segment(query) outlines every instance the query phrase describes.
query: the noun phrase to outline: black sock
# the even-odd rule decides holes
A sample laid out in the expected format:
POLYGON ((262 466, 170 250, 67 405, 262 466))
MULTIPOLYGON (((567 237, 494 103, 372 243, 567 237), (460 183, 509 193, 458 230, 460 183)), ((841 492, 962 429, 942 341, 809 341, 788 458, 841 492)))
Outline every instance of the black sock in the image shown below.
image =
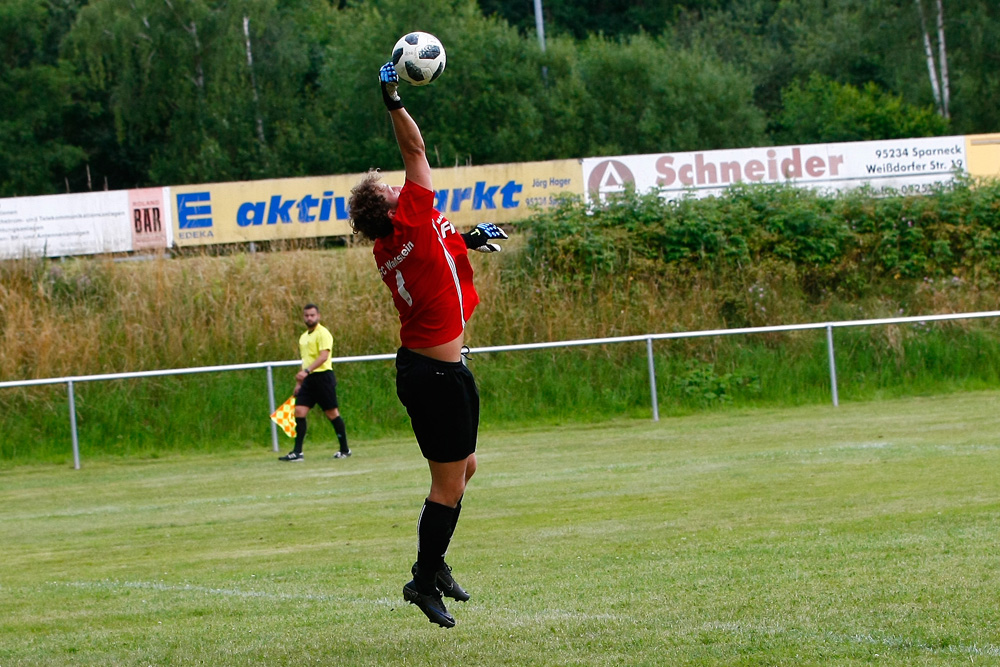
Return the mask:
POLYGON ((304 439, 307 431, 307 418, 301 418, 295 417, 296 429, 296 435, 294 448, 294 452, 298 454, 302 453, 304 439))
POLYGON ((430 594, 436 587, 434 580, 437 572, 442 566, 454 527, 454 509, 426 499, 418 520, 418 543, 417 572, 414 580, 421 593, 430 594))
POLYGON ((456 529, 462 507, 462 499, 464 498, 464 494, 459 500, 455 508, 454 507, 454 512, 451 531, 449 539, 454 536, 455 529, 456 529))
POLYGON ((338 439, 341 452, 346 453, 350 451, 348 445, 345 424, 341 416, 339 414, 337 417, 330 420, 330 422, 334 428, 338 439))

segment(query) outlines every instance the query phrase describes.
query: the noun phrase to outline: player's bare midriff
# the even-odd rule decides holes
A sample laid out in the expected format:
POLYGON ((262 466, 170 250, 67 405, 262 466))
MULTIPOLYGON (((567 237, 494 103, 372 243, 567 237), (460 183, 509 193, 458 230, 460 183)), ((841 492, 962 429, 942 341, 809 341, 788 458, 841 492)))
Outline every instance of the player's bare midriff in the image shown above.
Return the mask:
POLYGON ((413 352, 436 360, 448 362, 457 362, 461 361, 461 353, 464 343, 464 332, 451 341, 440 345, 423 348, 408 348, 413 352))

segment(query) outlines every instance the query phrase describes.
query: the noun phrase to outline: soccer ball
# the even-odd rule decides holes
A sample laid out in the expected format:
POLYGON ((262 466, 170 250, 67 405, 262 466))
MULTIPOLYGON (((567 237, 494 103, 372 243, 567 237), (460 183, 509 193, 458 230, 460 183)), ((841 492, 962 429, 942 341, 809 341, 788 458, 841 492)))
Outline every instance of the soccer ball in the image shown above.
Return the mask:
POLYGON ((444 70, 446 65, 446 52, 439 39, 429 33, 416 31, 409 33, 398 40, 394 47, 391 59, 395 69, 401 79, 413 85, 420 86, 426 85, 437 79, 444 70))

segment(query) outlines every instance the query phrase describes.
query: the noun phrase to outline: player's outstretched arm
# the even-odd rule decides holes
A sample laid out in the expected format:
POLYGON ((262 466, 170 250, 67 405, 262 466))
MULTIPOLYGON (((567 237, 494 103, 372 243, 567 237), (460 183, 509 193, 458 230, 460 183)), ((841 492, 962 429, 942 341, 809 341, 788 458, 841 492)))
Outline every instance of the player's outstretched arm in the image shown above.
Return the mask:
POLYGON ((503 249, 499 244, 491 242, 497 240, 507 240, 508 236, 503 229, 492 223, 480 223, 471 231, 461 235, 468 249, 472 249, 481 252, 498 252, 503 249))
POLYGON ((380 83, 384 102, 389 112, 398 146, 403 160, 406 179, 427 189, 433 189, 430 166, 426 156, 425 144, 418 126, 403 106, 398 93, 399 78, 391 62, 387 62, 379 71, 380 83))

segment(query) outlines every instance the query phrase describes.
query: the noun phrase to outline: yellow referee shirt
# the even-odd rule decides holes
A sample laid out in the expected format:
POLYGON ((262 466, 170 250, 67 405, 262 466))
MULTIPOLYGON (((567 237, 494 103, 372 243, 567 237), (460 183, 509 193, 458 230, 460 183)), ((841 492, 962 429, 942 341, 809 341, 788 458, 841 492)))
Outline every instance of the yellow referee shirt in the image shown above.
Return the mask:
MULTIPOLYGON (((330 350, 332 358, 332 347, 333 341, 331 333, 321 324, 317 324, 313 331, 306 331, 300 336, 299 343, 303 369, 308 368, 319 356, 322 350, 330 350)), ((329 358, 322 364, 312 372, 332 371, 332 363, 329 358)))

